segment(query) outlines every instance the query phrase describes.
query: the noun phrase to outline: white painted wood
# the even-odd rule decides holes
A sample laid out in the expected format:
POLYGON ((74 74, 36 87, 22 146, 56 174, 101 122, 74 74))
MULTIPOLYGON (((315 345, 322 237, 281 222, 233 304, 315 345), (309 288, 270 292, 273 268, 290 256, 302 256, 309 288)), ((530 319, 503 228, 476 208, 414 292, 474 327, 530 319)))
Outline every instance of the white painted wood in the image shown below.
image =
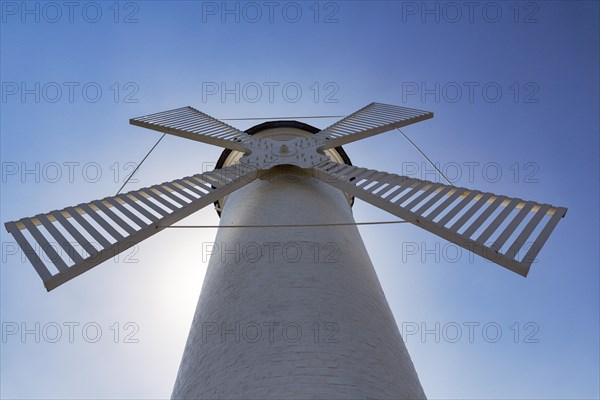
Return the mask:
POLYGON ((38 274, 42 280, 50 279, 52 275, 48 269, 24 236, 14 222, 9 222, 4 225, 9 233, 11 233, 17 242, 17 243, 38 274))
POLYGON ((240 142, 251 137, 249 135, 207 115, 191 107, 184 107, 182 108, 130 119, 130 124, 185 138, 240 151, 245 152, 250 150, 240 142), (218 137, 226 133, 231 134, 226 137, 218 137))
MULTIPOLYGON (((551 206, 547 207, 534 202, 525 202, 519 199, 506 199, 500 203, 495 195, 461 188, 453 188, 444 192, 447 199, 443 202, 424 219, 418 211, 413 211, 411 206, 416 206, 416 199, 403 208, 402 204, 421 190, 425 190, 434 185, 448 186, 421 180, 398 176, 398 179, 407 179, 409 188, 399 199, 394 200, 392 196, 379 195, 363 189, 367 184, 358 185, 349 179, 357 173, 367 170, 355 166, 344 175, 332 174, 326 172, 332 169, 330 163, 322 163, 313 174, 324 182, 372 204, 451 242, 521 275, 526 276, 531 266, 529 258, 518 261, 516 254, 502 253, 500 251, 503 245, 517 229, 528 213, 555 214, 559 209, 551 206), (468 229, 473 232, 480 227, 487 226, 477 240, 470 239, 470 235, 460 234, 458 231, 492 195, 496 200, 494 207, 505 207, 492 222, 486 218, 477 218, 468 229), (491 246, 486 245, 482 238, 488 239, 502 224, 508 218, 508 225, 491 246), (464 212, 451 227, 445 226, 462 211, 464 212), (446 210, 448 212, 436 223, 434 218, 446 210), (519 212, 510 218, 510 212, 516 208, 520 208, 519 212), (452 204, 461 197, 457 204, 452 204)), ((550 219, 552 223, 548 222, 536 242, 543 245, 551 231, 546 229, 550 225, 552 230, 558 221, 550 219)), ((531 224, 521 228, 517 234, 517 240, 521 241, 532 232, 535 226, 531 224)), ((529 250, 535 256, 540 249, 529 250)), ((511 248, 516 250, 518 244, 511 248)))
MULTIPOLYGON (((56 211, 49 213, 55 217, 57 222, 64 227, 67 231, 77 242, 88 254, 88 255, 93 256, 99 252, 84 236, 75 226, 70 223, 67 218, 63 216, 61 212, 56 211)), ((82 257, 73 260, 77 263, 83 261, 82 257)))
MULTIPOLYGON (((175 196, 169 189, 179 193, 183 191, 170 183, 152 186, 157 192, 147 189, 141 189, 102 200, 98 200, 31 218, 26 218, 6 224, 6 228, 15 238, 28 257, 42 279, 47 290, 51 290, 138 243, 143 240, 161 231, 166 227, 180 220, 250 182, 258 176, 258 172, 252 168, 231 167, 227 169, 230 174, 226 184, 220 184, 219 188, 196 198, 186 193, 189 203, 175 196), (55 227, 48 229, 49 220, 46 216, 52 216, 56 224, 62 225, 77 241, 88 254, 78 253, 73 259, 74 265, 68 265, 50 245, 48 239, 57 238, 61 246, 70 254, 72 248, 55 227), (139 215, 121 206, 121 211, 133 219, 135 223, 142 223, 140 216, 148 216, 149 212, 136 203, 140 202, 161 214, 162 218, 152 217, 153 224, 142 224, 138 230, 108 207, 119 209, 119 200, 129 204, 139 215), (20 230, 27 230, 52 261, 53 265, 60 271, 53 275, 37 254, 28 250, 34 250, 20 230), (110 241, 83 217, 87 214, 115 240, 110 241), (103 247, 98 252, 82 233, 88 233, 103 247), (50 235, 44 236, 33 220, 41 222, 47 229, 50 235), (152 202, 150 198, 170 207, 170 211, 166 211, 152 202), (177 200, 181 206, 176 206, 161 197, 163 195, 177 200), (68 221, 63 212, 77 222, 81 227, 76 227, 68 221), (121 234, 114 228, 119 225, 127 234, 121 234), (238 171, 246 171, 245 174, 233 178, 238 171)), ((205 176, 201 174, 193 177, 201 180, 205 176)))
POLYGON ((69 242, 53 223, 49 221, 46 215, 41 214, 34 217, 37 218, 50 234, 55 241, 57 242, 70 258, 77 262, 83 261, 82 257, 79 254, 76 250, 69 242))
POLYGON ((433 113, 425 111, 377 103, 372 103, 317 133, 314 137, 321 141, 321 149, 326 149, 346 144, 394 129, 425 120, 433 117, 433 113))
POLYGON ((68 267, 64 261, 42 233, 39 230, 30 220, 23 220, 26 228, 36 241, 40 248, 44 251, 51 261, 51 264, 55 266, 60 272, 66 271, 68 267))

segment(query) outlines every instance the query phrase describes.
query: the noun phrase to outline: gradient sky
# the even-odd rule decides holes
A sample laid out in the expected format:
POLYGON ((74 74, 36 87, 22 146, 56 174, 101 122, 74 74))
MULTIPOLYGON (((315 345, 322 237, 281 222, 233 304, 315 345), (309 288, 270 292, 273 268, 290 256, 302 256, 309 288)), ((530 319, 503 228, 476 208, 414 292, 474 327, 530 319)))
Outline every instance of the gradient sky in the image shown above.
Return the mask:
MULTIPOLYGON (((474 2, 471 11, 461 2, 279 2, 270 17, 267 2, 227 4, 234 13, 222 15, 222 2, 81 2, 71 11, 60 2, 2 2, 1 45, 1 218, 4 222, 113 194, 161 134, 128 125, 129 118, 190 104, 218 118, 326 115, 346 115, 373 101, 431 110, 435 118, 403 129, 458 185, 568 207, 568 215, 558 226, 526 279, 477 257, 472 259, 438 238, 407 224, 359 228, 428 397, 433 398, 599 398, 599 349, 599 3, 594 1, 474 2), (223 85, 235 92, 222 97, 206 90, 223 85), (437 330, 441 336, 405 333, 410 328, 437 330), (482 332, 485 325, 502 328, 502 335, 493 343, 494 331, 482 332), (462 327, 462 337, 452 344, 456 325, 462 327), (472 343, 466 326, 476 323, 472 343), (275 88, 270 100, 268 84, 275 88)), ((102 265, 48 294, 32 267, 15 252, 13 239, 2 230, 0 378, 2 398, 164 398, 170 395, 206 267, 200 244, 213 241, 215 230, 170 230, 144 241, 137 250, 102 265), (81 332, 84 325, 101 327, 103 335, 94 344, 81 332), (34 329, 39 322, 41 337, 5 334, 13 327, 34 329), (56 324, 62 327, 62 337, 53 344, 43 336, 53 337, 56 324), (66 325, 77 322, 71 344, 66 325), (125 343, 125 335, 135 330, 136 343, 125 343)), ((132 189, 211 169, 222 149, 167 136, 126 188, 132 189)), ((345 146, 353 164, 428 179, 437 179, 420 155, 395 131, 345 146)), ((357 200, 353 210, 357 221, 391 220, 396 218, 357 200)), ((209 206, 183 222, 218 225, 217 214, 209 206)), ((323 129, 335 120, 303 120, 323 129)), ((234 120, 233 125, 244 130, 254 123, 234 120)))

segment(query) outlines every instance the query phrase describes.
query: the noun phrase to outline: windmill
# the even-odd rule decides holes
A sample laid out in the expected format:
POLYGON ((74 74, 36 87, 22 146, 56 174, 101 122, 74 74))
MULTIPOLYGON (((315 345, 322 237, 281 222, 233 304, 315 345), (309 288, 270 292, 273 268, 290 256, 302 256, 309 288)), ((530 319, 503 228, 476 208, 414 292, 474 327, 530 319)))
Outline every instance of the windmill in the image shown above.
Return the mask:
POLYGON ((431 112, 377 103, 372 103, 322 130, 294 121, 279 121, 262 124, 243 132, 188 106, 129 120, 131 124, 169 134, 226 148, 214 170, 4 224, 11 233, 49 291, 214 202, 222 217, 215 241, 223 246, 224 254, 212 255, 173 392, 173 398, 419 398, 425 396, 352 215, 351 206, 354 196, 525 277, 531 265, 561 218, 567 213, 565 208, 353 166, 341 146, 368 137, 434 117, 431 112))

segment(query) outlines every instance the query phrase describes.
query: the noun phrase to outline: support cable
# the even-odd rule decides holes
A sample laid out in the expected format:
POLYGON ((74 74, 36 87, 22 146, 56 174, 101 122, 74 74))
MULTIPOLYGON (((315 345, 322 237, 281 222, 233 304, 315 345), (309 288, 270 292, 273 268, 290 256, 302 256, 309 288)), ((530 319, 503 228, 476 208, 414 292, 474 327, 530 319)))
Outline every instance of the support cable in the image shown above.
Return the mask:
POLYGON ((430 164, 446 181, 450 186, 454 186, 450 181, 442 172, 429 158, 411 139, 398 128, 395 129, 402 134, 412 145, 430 164))
POLYGON ((359 222, 337 223, 304 224, 280 224, 258 225, 183 225, 169 226, 171 225, 163 226, 160 225, 156 228, 173 229, 171 228, 182 229, 215 228, 221 229, 222 228, 284 228, 291 227, 289 228, 304 227, 320 227, 343 226, 375 225, 408 223, 410 221, 400 220, 395 220, 393 221, 377 221, 359 222))
MULTIPOLYGON (((332 115, 326 116, 320 115, 322 116, 297 116, 275 117, 261 117, 239 118, 222 118, 219 120, 226 121, 257 120, 295 119, 331 118, 339 118, 346 117, 343 115, 332 115)), ((443 173, 420 148, 403 132, 398 128, 395 129, 402 134, 406 139, 430 164, 446 181, 449 185, 454 186, 450 181, 443 173)), ((139 169, 143 163, 149 156, 166 135, 164 132, 163 134, 138 164, 132 173, 128 176, 126 180, 115 195, 119 195, 123 189, 139 169)), ((381 223, 396 223, 400 221, 389 221, 381 223)), ((308 226, 332 226, 331 225, 324 225, 305 225, 308 226)), ((372 223, 358 223, 355 225, 368 224, 374 224, 372 223)), ((205 226, 209 228, 213 226, 205 226)), ((303 224, 298 226, 304 226, 303 224)))
POLYGON ((136 167, 132 173, 128 176, 126 180, 117 192, 116 195, 119 195, 120 193, 129 181, 138 170, 141 166, 142 164, 148 157, 161 141, 166 135, 166 133, 163 133, 163 134, 154 145, 148 152, 136 167))
POLYGON ((219 118, 219 120, 224 121, 232 121, 253 120, 270 120, 293 119, 307 119, 330 118, 340 118, 347 117, 344 115, 331 115, 327 116, 323 115, 321 116, 293 116, 271 117, 260 117, 238 118, 219 118))

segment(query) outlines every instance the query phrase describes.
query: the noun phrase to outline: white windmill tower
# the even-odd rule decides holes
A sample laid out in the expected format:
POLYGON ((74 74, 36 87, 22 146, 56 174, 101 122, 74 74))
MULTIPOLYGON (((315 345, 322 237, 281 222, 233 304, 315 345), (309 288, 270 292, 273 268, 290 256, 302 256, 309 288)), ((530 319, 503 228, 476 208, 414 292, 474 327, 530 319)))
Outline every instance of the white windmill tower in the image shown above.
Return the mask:
POLYGON ((226 148, 215 170, 4 224, 42 279, 49 291, 215 201, 222 216, 215 243, 225 249, 211 258, 174 389, 172 398, 421 398, 425 396, 350 211, 354 196, 523 276, 567 209, 353 166, 339 146, 433 117, 430 112, 376 103, 372 103, 321 131, 304 124, 286 121, 262 124, 244 133, 188 106, 130 120, 131 124, 226 148), (59 252, 51 245, 56 242, 63 251, 59 252), (48 266, 41 259, 52 260, 48 266))

